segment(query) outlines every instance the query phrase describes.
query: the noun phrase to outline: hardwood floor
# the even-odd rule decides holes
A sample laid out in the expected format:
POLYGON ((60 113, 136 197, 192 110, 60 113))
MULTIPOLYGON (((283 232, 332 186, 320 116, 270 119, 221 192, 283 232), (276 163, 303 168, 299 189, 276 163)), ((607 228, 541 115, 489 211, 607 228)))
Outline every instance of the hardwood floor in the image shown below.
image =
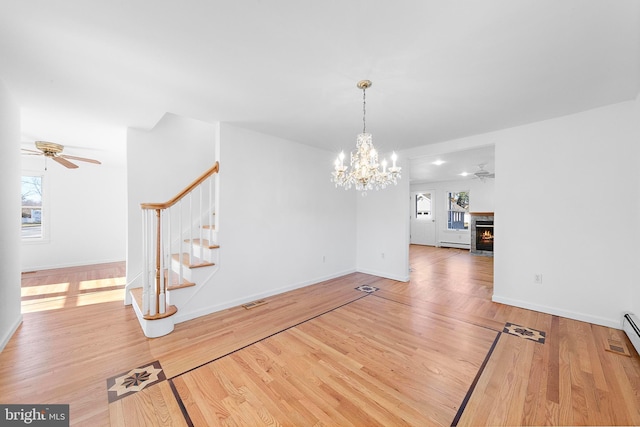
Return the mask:
POLYGON ((155 339, 144 338, 132 309, 121 304, 124 269, 122 263, 23 274, 23 323, 0 356, 0 403, 70 403, 72 425, 123 425, 130 426, 187 425, 203 426, 226 425, 358 426, 441 425, 640 425, 640 358, 621 331, 491 302, 493 271, 492 258, 472 256, 465 250, 410 246, 411 282, 405 283, 357 273, 265 299, 267 303, 249 310, 238 307, 177 325, 173 334, 155 339), (123 378, 157 360, 165 377, 137 392, 116 397, 106 379, 123 378), (608 337, 624 341, 629 348, 631 358, 604 350, 608 337), (369 292, 354 289, 363 285, 378 288, 369 292), (511 333, 503 332, 508 321, 511 333))

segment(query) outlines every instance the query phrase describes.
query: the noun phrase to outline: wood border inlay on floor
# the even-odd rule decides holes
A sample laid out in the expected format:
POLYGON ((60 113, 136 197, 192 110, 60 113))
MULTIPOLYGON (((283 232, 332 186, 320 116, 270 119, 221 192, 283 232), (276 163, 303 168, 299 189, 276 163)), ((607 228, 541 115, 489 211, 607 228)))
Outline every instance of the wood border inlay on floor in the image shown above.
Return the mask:
POLYGON ((131 370, 107 379, 108 402, 111 403, 142 390, 146 387, 161 381, 167 380, 159 361, 155 361, 151 363, 131 370))
POLYGON ((540 331, 532 328, 522 326, 508 322, 506 322, 503 332, 512 335, 516 336, 536 342, 541 344, 545 344, 546 334, 544 331, 540 331))
POLYGON ((362 285, 355 288, 353 289, 355 289, 362 292, 371 293, 379 290, 379 288, 373 286, 367 285, 362 285))

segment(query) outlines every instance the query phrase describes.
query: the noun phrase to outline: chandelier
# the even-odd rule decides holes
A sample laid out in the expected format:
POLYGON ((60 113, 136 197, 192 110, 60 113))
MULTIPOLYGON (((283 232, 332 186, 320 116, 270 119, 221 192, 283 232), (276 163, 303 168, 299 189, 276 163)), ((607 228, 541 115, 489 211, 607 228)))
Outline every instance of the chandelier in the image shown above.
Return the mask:
POLYGON ((353 186, 364 195, 366 195, 366 190, 377 189, 382 189, 391 183, 396 184, 400 176, 401 168, 396 165, 397 157, 394 151, 391 157, 392 162, 392 166, 387 169, 387 160, 383 159, 379 164, 378 159, 378 154, 372 143, 372 135, 366 132, 366 89, 372 86, 372 82, 368 80, 363 80, 357 83, 357 87, 363 90, 363 132, 357 136, 356 150, 351 152, 350 164, 351 168, 350 171, 344 164, 345 155, 343 150, 338 156, 334 164, 335 165, 331 181, 335 183, 336 187, 341 186, 348 190, 353 186))

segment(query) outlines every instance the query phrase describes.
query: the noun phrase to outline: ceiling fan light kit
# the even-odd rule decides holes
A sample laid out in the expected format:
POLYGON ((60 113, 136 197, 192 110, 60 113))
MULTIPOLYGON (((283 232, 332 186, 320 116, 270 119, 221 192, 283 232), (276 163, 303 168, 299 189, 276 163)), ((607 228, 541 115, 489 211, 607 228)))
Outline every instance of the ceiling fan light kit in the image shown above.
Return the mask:
POLYGON ((69 159, 91 163, 96 164, 101 164, 101 162, 97 160, 88 158, 60 154, 65 150, 63 145, 47 141, 35 141, 35 146, 40 151, 36 151, 24 149, 25 154, 34 155, 43 155, 45 158, 45 171, 46 169, 46 159, 50 158, 62 165, 70 169, 75 169, 79 166, 73 163, 69 159))
POLYGON ((481 182, 485 182, 485 179, 490 178, 495 178, 495 173, 491 173, 488 171, 484 170, 485 164, 478 164, 479 170, 476 172, 474 174, 476 178, 480 179, 481 182))

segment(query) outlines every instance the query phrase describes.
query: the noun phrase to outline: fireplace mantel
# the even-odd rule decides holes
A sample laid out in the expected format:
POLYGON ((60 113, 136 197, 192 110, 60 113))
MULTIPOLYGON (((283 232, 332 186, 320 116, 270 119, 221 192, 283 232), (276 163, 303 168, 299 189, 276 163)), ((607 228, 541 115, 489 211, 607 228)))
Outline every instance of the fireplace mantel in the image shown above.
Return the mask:
POLYGON ((470 212, 469 214, 472 216, 485 216, 492 217, 494 216, 494 212, 470 212))

